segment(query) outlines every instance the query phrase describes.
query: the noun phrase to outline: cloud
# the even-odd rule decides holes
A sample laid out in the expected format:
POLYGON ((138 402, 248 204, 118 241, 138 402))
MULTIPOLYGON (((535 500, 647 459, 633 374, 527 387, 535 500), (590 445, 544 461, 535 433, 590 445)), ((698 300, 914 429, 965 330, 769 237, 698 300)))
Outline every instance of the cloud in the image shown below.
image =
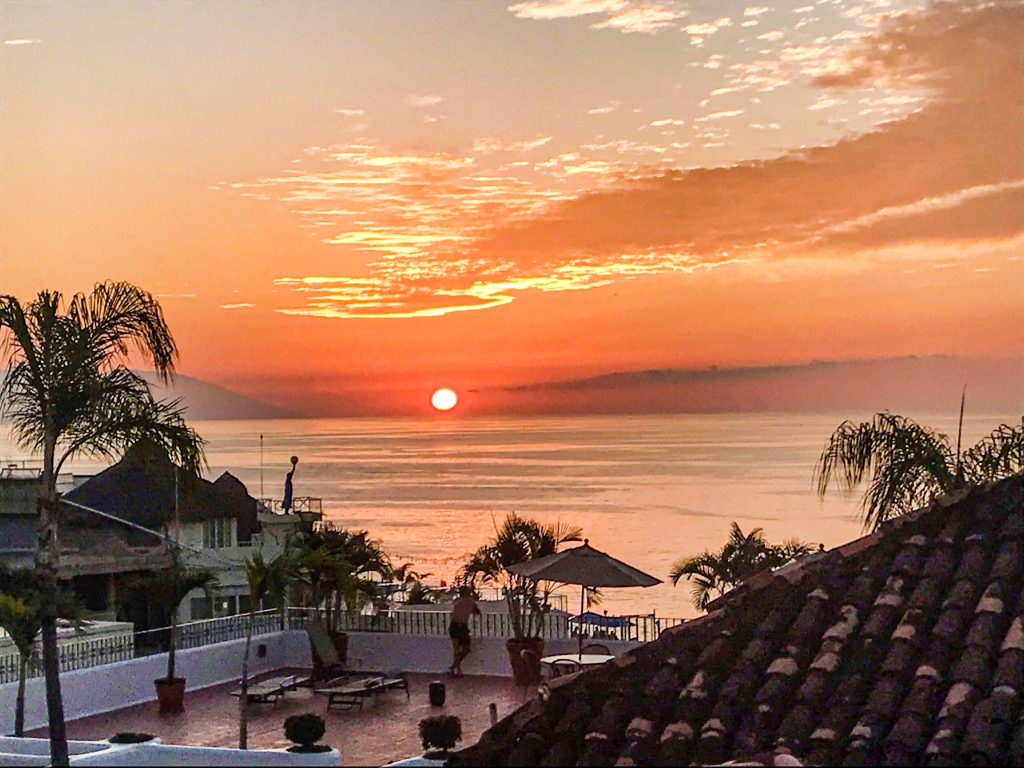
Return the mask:
POLYGON ((539 136, 532 139, 508 142, 498 137, 486 137, 474 139, 472 148, 474 152, 486 154, 501 152, 502 153, 516 153, 527 152, 541 147, 547 144, 552 140, 552 136, 539 136))
POLYGON ((42 40, 38 39, 20 38, 5 40, 3 45, 10 46, 27 46, 41 44, 42 40))
POLYGON ((749 6, 744 9, 744 17, 755 17, 769 12, 773 9, 769 7, 759 6, 749 6))
POLYGON ((256 305, 253 303, 244 302, 240 303, 223 304, 219 307, 224 310, 236 310, 254 308, 256 305))
POLYGON ((426 108, 439 105, 444 100, 442 96, 431 94, 424 95, 414 94, 410 94, 406 99, 407 104, 415 108, 426 108))
POLYGON ((552 20, 596 16, 603 17, 590 25, 596 29, 611 29, 629 33, 652 33, 672 25, 687 14, 676 0, 527 0, 511 4, 507 9, 519 18, 548 21, 552 20))
POLYGON ((336 108, 333 112, 346 116, 362 116, 365 114, 365 110, 361 109, 339 108, 336 108))
POLYGON ((613 102, 608 104, 588 110, 588 114, 608 114, 615 111, 619 106, 619 102, 613 102))
MULTIPOLYGON (((789 58, 729 68, 733 83, 765 90, 795 77, 815 84, 823 98, 854 102, 866 92, 867 108, 900 109, 899 117, 828 145, 803 148, 769 159, 711 168, 653 167, 649 147, 633 162, 639 143, 603 139, 540 161, 512 152, 412 153, 360 142, 317 150, 329 165, 322 171, 296 171, 244 186, 248 192, 273 192, 312 221, 330 228, 329 241, 376 256, 361 277, 339 272, 313 277, 293 273, 280 278, 284 312, 329 317, 407 317, 477 311, 506 305, 524 292, 587 290, 628 279, 722 268, 784 272, 801 263, 840 274, 885 259, 920 259, 939 250, 975 252, 984 244, 1020 240, 1024 230, 1024 147, 1020 141, 1024 96, 1019 56, 1024 6, 1006 2, 940 4, 889 18, 868 35, 842 47, 829 42, 787 47, 789 58)), ((726 134, 717 121, 741 116, 741 109, 728 109, 702 116, 701 141, 717 145, 726 134)), ((779 122, 752 122, 756 130, 778 130, 779 122)))
POLYGON ((721 17, 710 22, 692 23, 683 27, 683 31, 691 36, 691 42, 695 45, 701 45, 707 37, 711 36, 724 27, 731 26, 732 22, 731 18, 727 17, 721 17))

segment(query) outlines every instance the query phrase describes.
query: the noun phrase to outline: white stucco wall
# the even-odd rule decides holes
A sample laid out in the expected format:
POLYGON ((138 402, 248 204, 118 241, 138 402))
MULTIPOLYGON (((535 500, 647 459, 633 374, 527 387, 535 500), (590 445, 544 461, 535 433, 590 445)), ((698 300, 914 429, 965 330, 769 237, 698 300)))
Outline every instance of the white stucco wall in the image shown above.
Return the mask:
MULTIPOLYGON (((63 673, 60 678, 66 720, 72 720, 155 700, 154 680, 166 674, 167 654, 158 655, 63 673)), ((239 679, 245 639, 241 639, 176 652, 176 674, 186 678, 188 691, 239 679)), ((304 631, 294 630, 254 637, 250 665, 253 674, 286 666, 309 666, 311 662, 308 640, 304 631), (268 646, 265 658, 258 658, 257 647, 261 644, 268 646)), ((44 677, 29 679, 26 688, 25 728, 29 730, 47 725, 44 677)), ((0 733, 13 734, 17 682, 0 686, 0 733)))
MULTIPOLYGON (((153 680, 166 674, 166 653, 61 674, 62 691, 66 720, 72 720, 155 700, 153 680)), ((348 667, 356 670, 399 671, 442 674, 452 662, 449 638, 386 633, 349 633, 348 667)), ((177 652, 177 674, 187 678, 187 690, 194 690, 239 679, 244 640, 234 640, 177 652)), ((252 674, 288 667, 311 667, 311 655, 308 637, 304 630, 290 630, 254 637, 251 664, 252 674), (256 647, 266 645, 266 656, 259 659, 256 647)), ((471 675, 511 676, 505 638, 476 638, 473 642, 473 652, 463 663, 464 673, 471 675)), ((26 730, 46 726, 45 681, 40 677, 28 681, 26 696, 26 730)), ((0 733, 12 734, 17 682, 0 686, 0 733)), ((576 651, 576 640, 547 640, 545 654, 569 653, 576 651)), ((602 641, 612 653, 620 653, 640 644, 635 642, 602 641)))

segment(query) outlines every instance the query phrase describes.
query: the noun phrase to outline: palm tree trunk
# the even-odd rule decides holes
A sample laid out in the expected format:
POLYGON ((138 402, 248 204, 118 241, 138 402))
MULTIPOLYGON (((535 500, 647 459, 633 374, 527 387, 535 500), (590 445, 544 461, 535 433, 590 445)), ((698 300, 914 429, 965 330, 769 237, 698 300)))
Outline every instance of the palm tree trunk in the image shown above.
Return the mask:
POLYGON ((15 724, 14 736, 21 737, 24 735, 24 718, 25 692, 27 673, 28 656, 19 652, 19 682, 16 701, 15 724))
POLYGON ((239 749, 247 749, 248 703, 247 699, 248 679, 248 666, 253 625, 253 612, 250 608, 246 636, 246 640, 243 657, 241 681, 241 693, 239 697, 239 749))
POLYGON ((167 678, 170 682, 175 676, 175 663, 176 641, 177 617, 177 607, 172 607, 171 616, 171 622, 169 638, 168 659, 167 678))
MULTIPOLYGON (((44 443, 43 494, 38 503, 40 518, 40 538, 37 556, 37 572, 43 587, 43 599, 40 612, 41 626, 41 640, 47 704, 51 766, 69 766, 69 758, 60 681, 60 665, 57 641, 56 617, 57 612, 56 601, 59 548, 57 540, 58 528, 56 481, 54 470, 56 447, 55 431, 48 424, 44 443)), ((53 418, 48 414, 48 422, 53 418)))

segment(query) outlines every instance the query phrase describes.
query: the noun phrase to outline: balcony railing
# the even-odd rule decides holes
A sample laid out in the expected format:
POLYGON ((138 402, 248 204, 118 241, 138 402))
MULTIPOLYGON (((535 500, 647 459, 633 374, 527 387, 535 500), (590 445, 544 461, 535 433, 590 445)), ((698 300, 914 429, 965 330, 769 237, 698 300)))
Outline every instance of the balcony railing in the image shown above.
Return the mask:
MULTIPOLYGON (((59 646, 60 669, 65 672, 163 653, 169 650, 170 628, 166 627, 119 636, 76 640, 59 646)), ((338 630, 350 632, 390 633, 425 636, 447 636, 450 617, 449 611, 424 609, 395 611, 379 615, 343 613, 338 615, 338 630)), ((641 615, 600 618, 597 624, 583 624, 582 631, 585 639, 648 642, 656 639, 664 630, 684 623, 683 619, 641 615)), ((177 626, 177 650, 194 648, 246 637, 248 614, 184 623, 177 626)), ((306 608, 288 608, 282 616, 278 610, 263 610, 254 614, 253 637, 287 629, 302 629, 313 610, 306 608)), ((488 613, 471 618, 470 630, 474 637, 505 638, 514 636, 508 614, 488 613)), ((555 612, 547 616, 542 631, 545 639, 569 639, 577 637, 578 628, 567 613, 555 612)), ((14 654, 0 658, 0 684, 18 681, 20 659, 14 654)), ((28 665, 28 677, 42 676, 41 656, 38 647, 28 665)))

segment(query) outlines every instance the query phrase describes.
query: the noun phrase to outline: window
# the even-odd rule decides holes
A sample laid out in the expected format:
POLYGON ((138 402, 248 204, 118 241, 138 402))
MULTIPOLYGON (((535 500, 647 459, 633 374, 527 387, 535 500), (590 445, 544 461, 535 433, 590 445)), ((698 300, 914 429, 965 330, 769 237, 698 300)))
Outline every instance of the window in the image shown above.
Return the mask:
POLYGON ((218 519, 204 521, 203 526, 203 547, 209 549, 214 549, 228 547, 232 546, 232 522, 231 518, 216 518, 218 519))

